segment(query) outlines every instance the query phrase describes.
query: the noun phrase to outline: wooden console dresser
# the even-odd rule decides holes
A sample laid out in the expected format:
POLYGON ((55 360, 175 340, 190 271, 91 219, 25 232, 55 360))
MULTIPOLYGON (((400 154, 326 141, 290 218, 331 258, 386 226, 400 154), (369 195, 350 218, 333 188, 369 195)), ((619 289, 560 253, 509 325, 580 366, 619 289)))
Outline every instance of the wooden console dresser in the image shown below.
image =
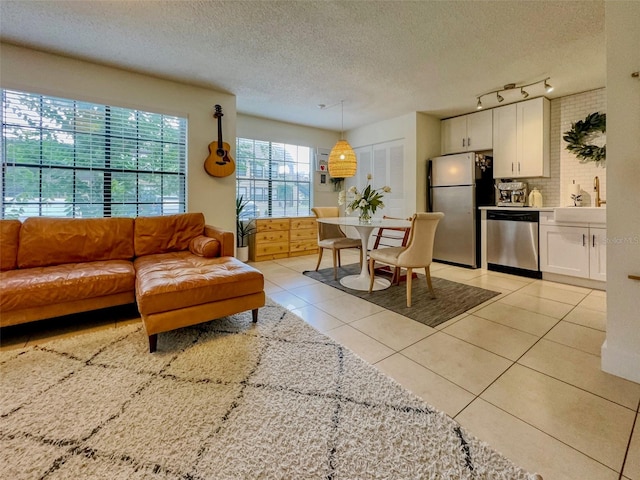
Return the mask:
POLYGON ((255 220, 256 233, 251 236, 250 243, 250 257, 253 262, 304 255, 317 254, 317 225, 315 217, 311 217, 261 218, 255 220))

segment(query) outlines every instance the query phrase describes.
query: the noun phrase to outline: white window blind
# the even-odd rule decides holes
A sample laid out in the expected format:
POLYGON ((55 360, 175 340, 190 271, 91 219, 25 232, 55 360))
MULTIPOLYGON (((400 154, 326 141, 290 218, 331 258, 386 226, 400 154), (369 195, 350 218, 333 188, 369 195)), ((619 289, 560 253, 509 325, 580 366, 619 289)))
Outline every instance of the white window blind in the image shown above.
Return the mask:
POLYGON ((162 114, 2 89, 1 212, 3 218, 23 218, 31 216, 102 217, 174 214, 186 211, 186 119, 162 114))
POLYGON ((311 195, 311 177, 312 151, 311 147, 294 145, 243 138, 237 138, 236 151, 237 177, 236 175, 237 195, 250 202, 245 209, 248 217, 294 217, 310 215, 311 195))

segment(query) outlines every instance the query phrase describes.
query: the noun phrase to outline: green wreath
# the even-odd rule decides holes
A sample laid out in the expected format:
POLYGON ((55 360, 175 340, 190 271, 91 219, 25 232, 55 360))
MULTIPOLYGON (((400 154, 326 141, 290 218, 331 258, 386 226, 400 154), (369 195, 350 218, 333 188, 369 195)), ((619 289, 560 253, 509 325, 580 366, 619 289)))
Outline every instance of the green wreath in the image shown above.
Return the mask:
POLYGON ((582 121, 578 121, 572 124, 572 129, 564 133, 563 139, 567 144, 566 149, 575 154, 581 163, 594 162, 598 165, 605 162, 606 158, 606 145, 600 146, 586 143, 596 134, 606 134, 606 113, 595 112, 590 114, 582 121))

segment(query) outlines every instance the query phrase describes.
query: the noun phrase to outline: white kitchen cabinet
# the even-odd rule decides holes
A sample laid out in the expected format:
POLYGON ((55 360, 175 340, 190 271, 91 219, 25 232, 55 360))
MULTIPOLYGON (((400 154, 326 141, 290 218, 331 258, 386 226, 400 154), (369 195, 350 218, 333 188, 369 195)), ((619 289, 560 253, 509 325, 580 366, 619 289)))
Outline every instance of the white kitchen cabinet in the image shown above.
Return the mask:
POLYGON ((512 178, 517 176, 516 168, 517 145, 516 141, 517 137, 517 109, 516 104, 512 104, 494 109, 493 122, 493 174, 494 178, 512 178))
POLYGON ((540 224, 540 271, 596 280, 606 281, 606 229, 584 226, 546 225, 540 224))
POLYGON ((494 178, 548 177, 550 170, 549 154, 550 150, 550 102, 545 98, 541 97, 535 99, 495 108, 493 115, 493 158, 494 166, 493 170, 494 178))
POLYGON ((483 151, 492 149, 493 141, 493 117, 492 110, 485 110, 470 114, 443 120, 441 123, 441 150, 443 155, 471 151, 483 151))
POLYGON ((589 278, 596 280, 606 281, 606 228, 601 228, 589 227, 590 243, 590 271, 589 278))

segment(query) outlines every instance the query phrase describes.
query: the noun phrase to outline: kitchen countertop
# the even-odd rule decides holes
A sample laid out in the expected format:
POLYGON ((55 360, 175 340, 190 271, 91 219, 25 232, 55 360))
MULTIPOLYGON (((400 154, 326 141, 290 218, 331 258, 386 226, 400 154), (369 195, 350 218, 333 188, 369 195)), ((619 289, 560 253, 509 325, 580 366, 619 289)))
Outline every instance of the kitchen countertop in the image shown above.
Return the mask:
POLYGON ((556 207, 540 207, 542 208, 534 207, 514 207, 492 206, 481 206, 477 208, 480 210, 494 210, 517 211, 544 211, 553 212, 556 207))

